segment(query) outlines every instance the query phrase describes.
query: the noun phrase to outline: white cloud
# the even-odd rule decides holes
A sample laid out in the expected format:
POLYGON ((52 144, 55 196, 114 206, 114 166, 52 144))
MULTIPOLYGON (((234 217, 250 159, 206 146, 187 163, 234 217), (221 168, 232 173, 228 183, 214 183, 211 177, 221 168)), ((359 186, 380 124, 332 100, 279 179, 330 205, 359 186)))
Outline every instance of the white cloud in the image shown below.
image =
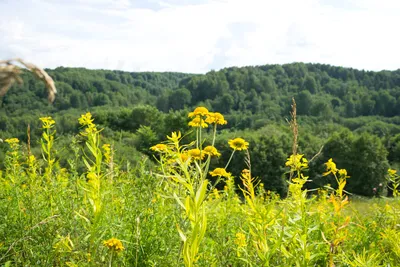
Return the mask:
POLYGON ((31 1, 0 1, 0 42, 2 46, 0 56, 20 56, 45 67, 70 66, 82 66, 90 68, 123 69, 129 71, 166 71, 203 72, 224 67, 263 64, 288 63, 296 61, 321 63, 374 70, 399 68, 400 57, 397 52, 400 42, 396 27, 400 24, 400 5, 398 1, 392 0, 378 2, 370 0, 307 0, 303 1, 289 0, 276 1, 262 0, 208 0, 184 1, 169 0, 161 1, 113 0, 86 0, 60 1, 39 0, 31 1))

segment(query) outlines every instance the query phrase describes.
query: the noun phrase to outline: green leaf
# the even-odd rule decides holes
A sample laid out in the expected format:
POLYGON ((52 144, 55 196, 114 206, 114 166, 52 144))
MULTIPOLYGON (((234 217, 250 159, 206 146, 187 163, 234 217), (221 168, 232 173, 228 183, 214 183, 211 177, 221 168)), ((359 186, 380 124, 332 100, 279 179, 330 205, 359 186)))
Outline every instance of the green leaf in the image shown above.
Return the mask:
POLYGON ((90 224, 90 220, 84 216, 75 211, 74 211, 76 215, 77 215, 81 218, 85 220, 88 224, 90 224))
POLYGON ((176 225, 178 232, 183 242, 186 242, 187 239, 185 235, 181 229, 180 229, 179 225, 176 225))
POLYGON ((199 209, 199 208, 203 201, 205 197, 206 192, 208 183, 208 180, 203 180, 199 188, 196 193, 195 200, 197 209, 199 209))
POLYGON ((174 191, 173 196, 180 206, 185 210, 186 210, 186 207, 185 206, 180 199, 176 194, 174 191))

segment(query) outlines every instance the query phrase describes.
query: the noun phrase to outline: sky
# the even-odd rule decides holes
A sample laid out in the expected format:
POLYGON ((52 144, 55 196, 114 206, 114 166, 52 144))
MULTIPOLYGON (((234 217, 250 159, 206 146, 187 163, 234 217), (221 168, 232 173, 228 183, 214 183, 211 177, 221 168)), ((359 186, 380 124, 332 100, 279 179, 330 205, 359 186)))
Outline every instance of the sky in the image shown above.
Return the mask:
POLYGON ((395 70, 400 68, 400 1, 394 0, 146 0, 0 0, 0 59, 19 57, 45 68, 55 68, 59 66, 132 71, 174 71, 190 73, 202 73, 227 67, 272 64, 282 64, 296 62, 319 63, 369 70, 395 70))

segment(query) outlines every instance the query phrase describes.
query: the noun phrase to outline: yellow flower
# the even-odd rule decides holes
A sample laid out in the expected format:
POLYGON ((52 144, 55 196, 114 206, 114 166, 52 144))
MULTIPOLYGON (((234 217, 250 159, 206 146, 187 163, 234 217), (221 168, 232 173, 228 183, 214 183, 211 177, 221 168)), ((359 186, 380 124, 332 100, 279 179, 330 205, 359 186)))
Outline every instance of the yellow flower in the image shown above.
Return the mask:
POLYGON ((210 175, 214 177, 215 176, 220 176, 228 178, 231 176, 231 173, 227 172, 226 171, 224 168, 217 168, 212 171, 208 173, 210 174, 210 175))
POLYGON ((195 148, 197 149, 191 149, 187 151, 189 152, 187 152, 190 157, 197 160, 201 160, 205 157, 205 153, 201 151, 202 150, 195 148))
POLYGON ((323 173, 323 176, 325 176, 331 173, 334 174, 336 174, 338 170, 337 169, 336 165, 332 160, 332 159, 331 157, 328 161, 328 162, 325 163, 327 172, 323 173))
POLYGON ((51 118, 53 117, 43 117, 39 119, 42 121, 42 128, 45 129, 49 129, 53 127, 55 123, 55 121, 51 118))
POLYGON ((181 133, 179 130, 178 133, 174 132, 172 132, 171 137, 167 135, 167 137, 170 141, 174 142, 174 143, 179 141, 181 138, 181 133))
POLYGON ((195 118, 187 124, 192 127, 198 127, 207 128, 208 126, 207 122, 206 124, 205 122, 202 118, 198 117, 195 118))
POLYGON ((221 125, 227 124, 227 122, 224 118, 224 116, 220 113, 216 112, 214 113, 210 112, 207 116, 206 121, 206 123, 213 124, 213 123, 221 125))
POLYGON ((111 148, 110 150, 110 144, 104 144, 102 147, 105 152, 110 152, 111 148))
POLYGON ((243 169, 242 172, 243 175, 249 175, 250 174, 250 170, 248 169, 243 169))
POLYGON ((121 241, 115 238, 112 238, 103 242, 104 246, 105 246, 110 250, 118 253, 124 250, 124 249, 123 245, 121 241))
POLYGON ((111 149, 110 144, 104 144, 102 147, 104 151, 105 162, 108 163, 110 163, 111 159, 111 149))
POLYGON ((239 247, 243 247, 247 246, 246 240, 246 236, 241 232, 237 232, 239 233, 236 233, 235 244, 239 247))
POLYGON ((288 158, 286 164, 285 162, 285 166, 290 167, 292 171, 298 171, 308 167, 308 163, 307 159, 303 157, 305 155, 301 154, 295 154, 297 155, 292 155, 288 158))
POLYGON ((9 138, 11 139, 6 139, 5 142, 11 145, 14 144, 18 144, 19 143, 19 139, 17 138, 9 138))
POLYGON ((248 147, 249 145, 250 144, 243 139, 241 138, 234 138, 236 139, 229 140, 228 143, 232 149, 237 150, 246 150, 248 147))
POLYGON ((87 174, 87 178, 89 181, 90 182, 97 179, 97 177, 98 177, 96 173, 92 172, 90 172, 87 174))
POLYGON ((89 124, 87 128, 85 128, 85 132, 80 133, 83 135, 94 133, 97 132, 97 128, 96 128, 95 124, 89 124))
POLYGON ((197 107, 194 111, 189 113, 188 116, 190 118, 197 116, 206 116, 209 112, 207 108, 203 107, 197 107))
POLYGON ((388 169, 388 174, 391 176, 395 176, 397 174, 397 170, 393 169, 388 169))
POLYGON ((163 144, 158 144, 156 145, 151 147, 150 149, 157 152, 163 152, 167 150, 167 145, 163 144))
POLYGON ((176 160, 172 158, 168 159, 167 159, 165 163, 167 164, 165 165, 171 165, 175 164, 176 160))
POLYGON ((7 144, 8 143, 12 152, 8 152, 6 153, 11 153, 11 155, 16 156, 17 154, 16 150, 18 150, 19 146, 19 139, 17 138, 12 138, 4 140, 7 144))
POLYGON ((87 114, 82 114, 80 118, 79 119, 79 124, 83 126, 91 125, 93 124, 93 120, 92 116, 90 112, 85 113, 87 114))
POLYGON ((189 158, 189 156, 187 152, 182 152, 184 153, 179 154, 179 157, 182 163, 183 161, 183 163, 186 162, 189 158))
POLYGON ((339 169, 338 172, 341 177, 343 177, 347 178, 348 177, 347 174, 347 170, 345 169, 339 169))
POLYGON ((31 163, 35 162, 36 159, 34 155, 30 155, 28 159, 28 162, 31 163))
POLYGON ((217 156, 217 157, 221 156, 221 155, 214 146, 208 146, 206 147, 205 147, 203 151, 204 151, 205 154, 212 156, 217 156))
POLYGON ((220 197, 220 195, 218 189, 214 188, 212 192, 212 197, 213 195, 214 199, 219 199, 220 197))

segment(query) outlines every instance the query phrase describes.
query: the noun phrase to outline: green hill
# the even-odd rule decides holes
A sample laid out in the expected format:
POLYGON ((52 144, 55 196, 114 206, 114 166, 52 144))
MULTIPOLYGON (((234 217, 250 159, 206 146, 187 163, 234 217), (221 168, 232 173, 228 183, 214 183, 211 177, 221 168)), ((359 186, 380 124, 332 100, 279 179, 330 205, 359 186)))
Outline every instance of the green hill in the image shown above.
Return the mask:
MULTIPOLYGON (((291 150, 291 139, 286 120, 289 116, 292 96, 296 99, 300 125, 299 151, 311 159, 324 145, 322 153, 310 166, 310 173, 320 171, 328 156, 347 168, 354 179, 349 180, 349 188, 358 194, 371 195, 373 187, 382 181, 389 163, 395 167, 400 164, 400 70, 374 72, 317 64, 292 63, 294 64, 228 68, 201 75, 178 73, 130 72, 62 67, 48 71, 55 81, 58 92, 54 104, 47 103, 45 86, 28 73, 23 74, 24 85, 14 87, 1 99, 0 120, 0 138, 17 137, 26 142, 27 124, 31 125, 32 145, 37 145, 40 133, 38 117, 51 115, 57 122, 57 132, 59 139, 59 153, 72 154, 69 148, 70 138, 78 133, 77 117, 88 110, 93 113, 97 123, 104 128, 103 137, 114 142, 121 161, 139 161, 142 155, 152 155, 148 148, 161 140, 173 130, 188 131, 187 111, 201 104, 211 110, 223 113, 228 121, 228 125, 224 126, 222 136, 245 136, 250 142, 254 161, 253 166, 256 175, 262 179, 266 187, 284 194, 284 181, 281 175, 284 163, 291 150), (369 167, 362 164, 362 157, 368 158, 369 167)), ((243 167, 239 157, 236 165, 232 165, 232 172, 237 175, 243 167)), ((325 178, 321 177, 313 181, 311 187, 325 183, 325 178)), ((227 156, 224 150, 225 144, 221 143, 222 159, 227 156)))

